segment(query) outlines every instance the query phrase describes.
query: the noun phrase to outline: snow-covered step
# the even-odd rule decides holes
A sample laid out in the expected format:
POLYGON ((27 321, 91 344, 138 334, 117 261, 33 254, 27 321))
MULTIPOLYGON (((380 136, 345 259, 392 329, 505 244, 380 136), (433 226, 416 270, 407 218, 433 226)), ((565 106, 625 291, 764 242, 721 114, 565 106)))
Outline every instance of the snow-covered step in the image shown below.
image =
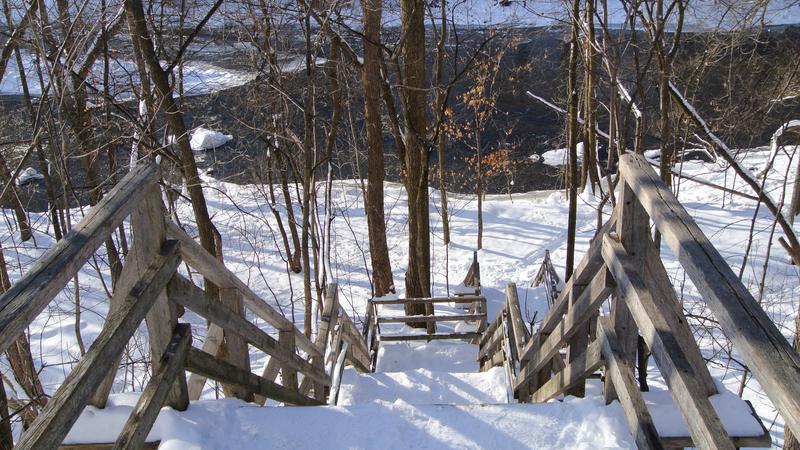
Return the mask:
POLYGON ((485 372, 463 373, 438 372, 425 369, 419 369, 402 372, 390 372, 362 374, 350 369, 345 371, 338 399, 338 405, 354 405, 402 401, 411 404, 499 404, 508 402, 508 388, 504 368, 497 367, 485 372))
MULTIPOLYGON (((185 412, 178 412, 168 408, 162 410, 148 438, 148 442, 160 441, 160 448, 165 450, 182 449, 212 450, 219 449, 374 449, 494 449, 517 448, 556 449, 636 448, 622 411, 617 402, 607 407, 599 397, 592 399, 571 399, 565 403, 482 405, 414 405, 404 402, 338 407, 262 407, 235 399, 206 400, 193 402, 185 412)), ((102 411, 89 406, 64 442, 72 444, 84 443, 113 442, 135 404, 136 397, 127 398, 125 402, 116 402, 113 395, 109 407, 102 411)))
POLYGON ((457 372, 462 373, 479 371, 479 365, 476 359, 478 354, 478 346, 462 341, 410 341, 406 342, 382 342, 379 348, 376 368, 376 372, 399 372, 421 368, 441 372, 457 372))

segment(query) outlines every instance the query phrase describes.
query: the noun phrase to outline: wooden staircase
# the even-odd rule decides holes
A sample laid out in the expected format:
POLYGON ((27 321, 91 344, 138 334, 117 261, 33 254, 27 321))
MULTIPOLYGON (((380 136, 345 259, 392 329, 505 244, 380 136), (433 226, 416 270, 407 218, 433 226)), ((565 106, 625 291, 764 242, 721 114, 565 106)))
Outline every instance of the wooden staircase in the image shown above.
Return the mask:
POLYGON ((697 447, 702 448, 770 447, 771 441, 765 428, 761 435, 731 438, 708 399, 718 391, 696 343, 651 236, 651 221, 710 307, 722 329, 792 429, 800 430, 800 358, 671 192, 642 156, 627 154, 620 161, 622 188, 613 215, 597 234, 588 251, 532 336, 521 320, 515 285, 508 285, 505 306, 482 338, 479 359, 484 369, 503 364, 513 381, 514 396, 522 402, 545 402, 563 394, 583 395, 585 380, 601 370, 606 401, 619 400, 639 448, 697 447), (633 373, 637 362, 637 346, 640 335, 650 351, 689 430, 691 436, 660 438, 633 373), (601 307, 609 299, 609 315, 601 315, 601 307))

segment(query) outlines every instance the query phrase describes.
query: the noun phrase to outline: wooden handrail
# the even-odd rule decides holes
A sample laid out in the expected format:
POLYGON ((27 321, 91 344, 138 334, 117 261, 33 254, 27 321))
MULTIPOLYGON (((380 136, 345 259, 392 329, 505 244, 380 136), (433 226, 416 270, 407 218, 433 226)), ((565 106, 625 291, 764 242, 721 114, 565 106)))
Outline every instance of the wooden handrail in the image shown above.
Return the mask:
POLYGON ((59 445, 77 419, 95 390, 99 386, 106 374, 116 363, 116 356, 120 354, 143 319, 175 272, 180 262, 179 245, 178 241, 167 241, 156 258, 141 278, 130 290, 121 307, 110 314, 101 332, 86 353, 66 378, 64 382, 17 444, 17 449, 52 449, 59 445))
POLYGON ((242 299, 246 307, 252 311, 260 318, 281 331, 294 331, 296 343, 299 348, 312 356, 321 356, 322 352, 305 334, 295 327, 292 322, 270 306, 222 263, 215 258, 176 224, 170 221, 166 221, 167 231, 169 238, 180 240, 182 244, 182 255, 188 264, 218 286, 238 289, 242 295, 242 299))
POLYGON ((669 189, 640 155, 627 154, 620 157, 620 168, 623 179, 630 186, 660 232, 663 240, 677 258, 718 321, 722 330, 738 351, 742 359, 757 379, 792 431, 800 435, 800 357, 762 308, 734 273, 726 262, 669 189))
POLYGON ((0 353, 4 353, 14 341, 75 275, 97 249, 129 214, 138 203, 141 197, 138 193, 145 191, 158 180, 158 167, 153 162, 145 162, 136 166, 113 188, 57 243, 42 256, 31 270, 9 288, 0 298, 0 353))

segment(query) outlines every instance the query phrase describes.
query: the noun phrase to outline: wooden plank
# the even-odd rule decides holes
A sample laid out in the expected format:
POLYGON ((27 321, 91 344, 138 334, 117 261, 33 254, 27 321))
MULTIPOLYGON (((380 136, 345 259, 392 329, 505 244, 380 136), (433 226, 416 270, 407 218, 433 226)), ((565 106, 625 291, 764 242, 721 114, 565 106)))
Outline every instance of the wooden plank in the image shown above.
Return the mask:
MULTIPOLYGON (((203 343, 202 350, 212 355, 217 355, 224 338, 224 333, 222 327, 214 323, 209 323, 207 331, 206 338, 203 343)), ((207 379, 200 375, 193 373, 189 376, 187 384, 188 393, 190 400, 198 400, 202 394, 203 389, 206 383, 207 379)))
POLYGON ((150 308, 175 272, 180 262, 179 251, 179 243, 175 241, 167 241, 150 267, 129 292, 124 304, 119 310, 110 313, 103 328, 94 342, 72 371, 66 378, 64 382, 17 444, 18 449, 54 449, 60 444, 84 408, 92 394, 102 381, 105 375, 111 368, 150 308))
MULTIPOLYGON (((674 288, 652 240, 648 238, 647 258, 644 267, 644 282, 656 303, 673 307, 682 324, 689 324, 683 312, 682 305, 678 298, 674 288)), ((675 338, 679 343, 680 347, 686 349, 686 354, 701 385, 709 396, 718 393, 715 383, 709 372, 706 362, 699 350, 695 351, 697 344, 691 329, 687 326, 680 326, 673 330, 675 338)))
POLYGON ((670 392, 684 419, 698 448, 735 448, 709 400, 705 388, 700 383, 686 355, 688 351, 698 351, 696 344, 688 348, 682 348, 675 336, 675 331, 678 327, 687 326, 677 314, 674 307, 657 303, 649 291, 637 269, 637 262, 627 254, 623 246, 608 235, 603 235, 603 256, 618 285, 618 294, 623 298, 637 325, 642 336, 646 341, 669 388, 670 392))
MULTIPOLYGON (((756 436, 747 436, 731 437, 734 443, 737 448, 743 448, 747 447, 754 448, 772 448, 772 440, 769 432, 764 425, 759 416, 754 409, 750 401, 746 400, 745 401, 750 411, 751 416, 757 421, 760 426, 762 431, 760 435, 756 436)), ((695 446, 690 436, 672 437, 661 436, 661 440, 664 446, 670 448, 690 448, 695 446)))
POLYGON ((479 347, 484 347, 489 340, 494 334, 496 330, 501 324, 503 320, 503 315, 507 308, 507 305, 504 303, 501 310, 496 317, 482 334, 483 334, 479 342, 479 347))
POLYGON ((606 269, 602 269, 595 276, 561 321, 557 325, 552 334, 548 335, 536 352, 533 346, 526 346, 527 353, 520 357, 531 361, 519 373, 514 384, 515 390, 532 380, 533 376, 547 364, 563 346, 570 337, 574 335, 594 314, 594 313, 613 290, 615 285, 612 278, 606 269))
POLYGON ((420 335, 381 335, 381 341, 410 341, 425 340, 429 341, 431 340, 464 339, 469 340, 480 336, 482 334, 475 332, 466 332, 462 333, 441 334, 427 335, 428 334, 420 335))
MULTIPOLYGON (((281 374, 282 385, 290 390, 299 392, 299 388, 297 372, 296 368, 289 364, 287 364, 288 359, 281 362, 281 366, 280 370, 281 374)), ((295 354, 295 343, 293 331, 289 330, 290 331, 279 331, 278 345, 287 353, 291 354, 295 354)))
MULTIPOLYGON (((485 344, 480 347, 478 355, 477 360, 481 360, 492 354, 498 350, 502 344, 503 334, 502 323, 506 320, 504 319, 498 322, 502 325, 494 330, 491 337, 485 344)), ((503 315, 505 315, 505 311, 503 311, 503 315)))
POLYGON ((435 303, 459 303, 457 304, 473 303, 477 301, 484 300, 485 302, 485 297, 481 296, 459 296, 457 297, 443 297, 421 298, 388 299, 374 299, 370 300, 373 304, 380 305, 396 305, 410 303, 420 303, 424 304, 435 303))
POLYGON ((140 198, 137 193, 155 183, 157 179, 157 166, 152 163, 145 163, 135 167, 95 206, 58 242, 46 252, 27 273, 0 297, 0 353, 4 353, 14 341, 74 276, 96 250, 108 237, 113 229, 118 226, 137 204, 140 198))
MULTIPOLYGON (((148 261, 156 254, 166 238, 165 217, 167 213, 162 202, 161 191, 159 185, 153 185, 146 191, 139 193, 144 198, 138 207, 131 212, 131 225, 134 241, 138 248, 135 262, 126 259, 126 264, 133 263, 145 267, 148 261)), ((171 341, 177 321, 177 313, 174 305, 169 300, 164 290, 158 296, 155 302, 147 312, 145 318, 153 372, 158 371, 161 358, 171 341)), ((177 382, 173 384, 167 397, 166 404, 180 411, 185 410, 189 404, 189 400, 185 376, 182 370, 177 382)), ((116 371, 117 363, 108 374, 107 381, 116 371)))
MULTIPOLYGON (((574 271, 572 277, 566 281, 563 289, 554 305, 550 308, 540 324, 538 332, 549 334, 554 330, 561 318, 567 311, 569 304, 569 300, 573 285, 579 286, 588 284, 604 264, 601 253, 601 244, 598 239, 593 239, 590 243, 589 249, 574 271)), ((616 216, 612 215, 599 231, 597 235, 601 235, 610 230, 614 229, 616 222, 616 216)), ((530 351, 527 345, 524 354, 530 351)))
MULTIPOLYGON (((627 251, 637 262, 636 268, 643 268, 646 252, 645 244, 650 237, 649 218, 631 188, 623 181, 615 210, 617 215, 616 234, 627 251)), ((639 334, 635 322, 623 300, 613 295, 611 301, 611 314, 610 319, 614 326, 617 338, 618 350, 621 357, 629 361, 631 369, 636 367, 639 334)), ((607 403, 616 397, 613 384, 606 380, 604 387, 604 394, 607 403)), ((597 237, 603 237, 599 233, 597 237)))
MULTIPOLYGON (((86 444, 70 444, 62 445, 57 448, 60 450, 112 450, 114 444, 108 443, 90 443, 86 444)), ((160 441, 156 441, 152 442, 147 442, 142 444, 139 448, 139 450, 157 450, 160 444, 160 441)))
POLYGON ((595 340, 587 349, 587 351, 571 361, 568 365, 555 374, 540 388, 534 393, 533 402, 545 402, 560 395, 576 384, 583 381, 603 365, 601 350, 602 344, 600 340, 595 340))
POLYGON ((616 338, 613 325, 607 317, 599 317, 597 334, 601 344, 601 348, 606 368, 606 377, 611 378, 635 441, 639 449, 659 449, 663 448, 651 415, 647 409, 645 402, 634 378, 632 369, 628 361, 619 357, 616 338))
POLYGON ((186 366, 186 370, 226 383, 239 385, 255 394, 289 404, 304 406, 322 405, 324 403, 312 398, 251 373, 216 358, 198 349, 191 347, 189 351, 186 366))
MULTIPOLYGON (((261 378, 268 381, 273 382, 276 380, 280 370, 280 364, 276 358, 270 357, 268 361, 263 370, 261 378)), ((255 402, 263 406, 266 402, 267 398, 257 393, 255 395, 255 402)))
MULTIPOLYGON (((160 187, 156 184, 152 184, 135 195, 143 200, 132 211, 130 217, 130 227, 133 238, 132 244, 115 287, 115 291, 110 300, 109 313, 115 311, 123 305, 125 296, 146 270, 159 251, 165 239, 165 213, 161 198, 160 187)), ((156 371, 161 356, 172 335, 177 319, 174 305, 170 305, 165 293, 161 293, 145 318, 148 330, 148 340, 153 370, 156 371)), ((104 380, 92 396, 91 405, 100 408, 104 408, 116 378, 116 371, 119 364, 119 359, 107 373, 104 380)), ((182 384, 176 384, 168 399, 168 404, 179 410, 185 409, 189 400, 188 392, 184 392, 182 384)))
POLYGON ((475 321, 486 318, 485 314, 465 314, 461 315, 437 316, 407 316, 385 317, 378 317, 378 323, 398 323, 421 322, 429 322, 433 321, 438 322, 463 321, 475 321))
MULTIPOLYGON (((582 325, 576 326, 575 330, 571 337, 566 342, 567 346, 566 357, 569 362, 575 361, 588 350, 589 336, 589 325, 597 312, 590 312, 588 317, 582 325)), ((574 285, 570 297, 570 304, 569 311, 565 317, 565 321, 569 319, 575 309, 580 294, 586 291, 586 286, 582 285, 580 286, 574 285)), ((583 397, 585 394, 585 383, 578 379, 564 394, 578 397, 583 397)), ((554 374, 561 370, 554 367, 552 369, 554 374)))
POLYGON ((307 337, 279 312, 272 308, 260 297, 256 294, 241 280, 178 226, 171 221, 167 221, 167 232, 170 237, 180 241, 182 245, 182 255, 189 265, 200 272, 204 276, 220 287, 236 288, 240 291, 244 304, 260 318, 279 330, 295 330, 297 346, 311 356, 316 355, 321 357, 322 353, 307 337))
POLYGON ((517 357, 521 358, 524 346, 530 338, 530 333, 522 318, 516 285, 513 282, 506 285, 506 302, 511 328, 514 338, 514 344, 517 357))
MULTIPOLYGON (((173 384, 182 372, 188 349, 191 345, 191 328, 189 324, 177 324, 175 329, 173 337, 161 358, 159 366, 149 381, 121 432, 114 446, 114 450, 133 449, 141 448, 147 436, 156 420, 173 384)), ((182 381, 185 383, 185 376, 182 381)))
MULTIPOLYGON (((223 344, 216 356, 248 372, 251 372, 249 350, 247 342, 244 338, 237 333, 223 330, 224 337, 223 344)), ((219 301, 220 305, 229 309, 235 314, 246 319, 240 293, 236 289, 224 287, 219 289, 219 301)), ((247 402, 253 402, 252 394, 240 389, 238 386, 223 384, 222 386, 225 397, 235 397, 247 402)))
POLYGON ((215 301, 210 300, 204 291, 182 276, 178 275, 168 285, 169 297, 175 302, 188 308, 212 322, 216 323, 224 329, 238 334, 248 342, 257 348, 293 369, 297 370, 315 381, 329 385, 331 381, 327 375, 296 354, 293 349, 289 350, 281 347, 278 341, 252 323, 215 301))
POLYGON ((363 336, 356 327, 343 308, 340 308, 340 315, 339 320, 341 325, 342 337, 349 344, 348 359, 360 372, 369 372, 370 363, 369 350, 363 336))
POLYGON ((772 321, 730 268, 726 262, 671 192, 660 180, 641 156, 623 155, 620 160, 620 166, 628 182, 662 234, 662 239, 676 256, 720 324, 722 330, 731 341, 742 359, 748 366, 795 434, 800 434, 800 357, 772 321))

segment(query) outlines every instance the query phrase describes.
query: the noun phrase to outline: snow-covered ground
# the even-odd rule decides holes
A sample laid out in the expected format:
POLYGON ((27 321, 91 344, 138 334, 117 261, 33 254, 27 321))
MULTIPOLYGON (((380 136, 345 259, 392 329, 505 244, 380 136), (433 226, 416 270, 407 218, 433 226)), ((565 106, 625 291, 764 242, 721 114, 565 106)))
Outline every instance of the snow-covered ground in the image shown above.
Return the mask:
MULTIPOLYGON (((489 316, 494 318, 503 303, 506 283, 517 283, 525 321, 542 318, 546 307, 539 290, 528 288, 547 249, 560 275, 566 256, 567 202, 562 191, 545 191, 487 197, 484 206, 484 248, 479 253, 483 291, 487 298, 489 316)), ((366 405, 340 406, 302 416, 304 409, 258 409, 233 400, 217 402, 203 400, 182 416, 166 412, 167 421, 176 424, 195 420, 201 427, 240 419, 242 430, 274 430, 276 442, 293 442, 301 446, 307 437, 299 431, 303 424, 314 423, 333 427, 352 416, 374 425, 384 416, 408 410, 408 427, 422 427, 426 423, 440 423, 443 430, 455 427, 453 443, 463 436, 484 439, 477 430, 496 425, 502 427, 508 417, 518 417, 521 422, 559 419, 578 412, 561 406, 541 405, 527 409, 519 406, 415 407, 400 403, 365 411, 366 405), (455 424, 455 416, 475 423, 475 428, 455 424)), ((225 184, 206 177, 205 189, 210 213, 223 238, 225 263, 267 301, 298 323, 302 322, 302 276, 289 273, 275 222, 268 205, 268 194, 263 186, 225 184)), ((332 278, 339 283, 341 302, 356 322, 361 319, 370 294, 367 233, 360 183, 335 180, 332 196, 335 209, 332 236, 332 278)), ((755 225, 753 244, 741 278, 758 299, 758 283, 766 276, 762 304, 787 338, 793 337, 795 316, 800 298, 800 275, 781 248, 775 244, 765 266, 773 221, 769 213, 760 208, 755 225)), ((675 183, 680 199, 738 274, 743 258, 756 203, 685 180, 675 183)), ((72 282, 29 327, 32 346, 46 392, 55 391, 80 355, 75 334, 75 286, 72 282)), ((477 203, 473 196, 449 195, 452 242, 447 252, 443 245, 438 195, 434 190, 431 198, 432 280, 434 294, 446 294, 460 283, 470 263, 476 243, 477 203)), ((81 334, 87 346, 97 337, 108 309, 106 290, 111 284, 105 267, 103 250, 80 271, 81 334)), ((0 222, 0 237, 13 282, 54 242, 47 234, 48 220, 45 214, 30 214, 36 232, 33 240, 21 244, 13 227, 13 211, 2 211, 6 219, 0 222)), ((396 287, 402 288, 408 252, 406 196, 401 186, 386 184, 386 211, 388 242, 396 287)), ((743 370, 727 356, 730 346, 718 329, 690 320, 715 378, 733 392, 737 392, 743 370)), ((142 326, 125 354, 114 391, 140 391, 145 383, 146 333, 142 326)), ((662 254, 677 291, 691 317, 711 315, 670 251, 663 247, 662 254)), ((744 392, 778 444, 783 441, 783 424, 756 381, 749 380, 744 392)), ((746 186, 718 164, 685 162, 682 169, 694 177, 747 192, 746 186)), ((596 197, 586 192, 579 199, 577 252, 584 252, 596 228, 596 197)), ((786 153, 780 152, 766 184, 774 199, 791 194, 794 165, 786 153), (783 179, 788 174, 790 181, 784 188, 783 179)), ((598 433, 613 417, 595 417, 587 405, 585 429, 546 435, 567 447, 576 443, 573 433, 598 433)), ((756 172, 766 164, 769 151, 763 149, 749 152, 745 164, 756 172)), ((189 312, 183 318, 192 324, 196 346, 202 342, 206 321, 189 312)), ((177 210, 182 222, 192 231, 191 207, 182 203, 177 210)), ((266 362, 266 356, 253 350, 250 363, 258 373, 266 362)), ((476 440, 478 446, 509 445, 508 434, 499 441, 476 440)), ((420 447, 440 441, 442 434, 433 433, 420 447)), ((214 399, 214 385, 207 384, 203 399, 214 399)), ((625 447, 623 438, 597 443, 625 447)), ((126 395, 115 399, 117 403, 132 405, 134 401, 126 395)), ((0 371, 8 374, 5 359, 0 360, 0 371)), ((73 209, 74 224, 83 213, 73 209)), ((10 397, 21 396, 20 391, 9 390, 10 397)), ((430 372, 443 372, 442 367, 424 369, 430 372)), ((454 372, 475 372, 465 367, 454 372)), ((325 186, 319 184, 320 200, 325 186)), ((620 428, 627 433, 623 418, 620 428)), ((781 235, 777 229, 773 242, 781 235)))
MULTIPOLYGON (((201 95, 241 85, 255 79, 255 73, 222 68, 208 62, 200 61, 189 61, 183 67, 183 83, 185 95, 192 96, 201 95)), ((109 65, 109 88, 112 94, 119 100, 128 100, 134 97, 130 87, 138 84, 138 74, 135 63, 131 60, 119 57, 111 59, 109 65)), ((43 65, 40 69, 34 56, 27 52, 22 52, 22 58, 25 75, 30 94, 35 97, 42 96, 42 85, 39 81, 39 75, 41 70, 41 78, 46 88, 49 78, 48 73, 51 69, 43 65)), ((8 66, 0 84, 0 95, 19 95, 23 94, 23 89, 16 58, 10 58, 8 66)), ((103 61, 97 61, 89 78, 89 84, 95 88, 102 90, 103 82, 103 61)), ((90 87, 89 94, 95 93, 90 87)))

